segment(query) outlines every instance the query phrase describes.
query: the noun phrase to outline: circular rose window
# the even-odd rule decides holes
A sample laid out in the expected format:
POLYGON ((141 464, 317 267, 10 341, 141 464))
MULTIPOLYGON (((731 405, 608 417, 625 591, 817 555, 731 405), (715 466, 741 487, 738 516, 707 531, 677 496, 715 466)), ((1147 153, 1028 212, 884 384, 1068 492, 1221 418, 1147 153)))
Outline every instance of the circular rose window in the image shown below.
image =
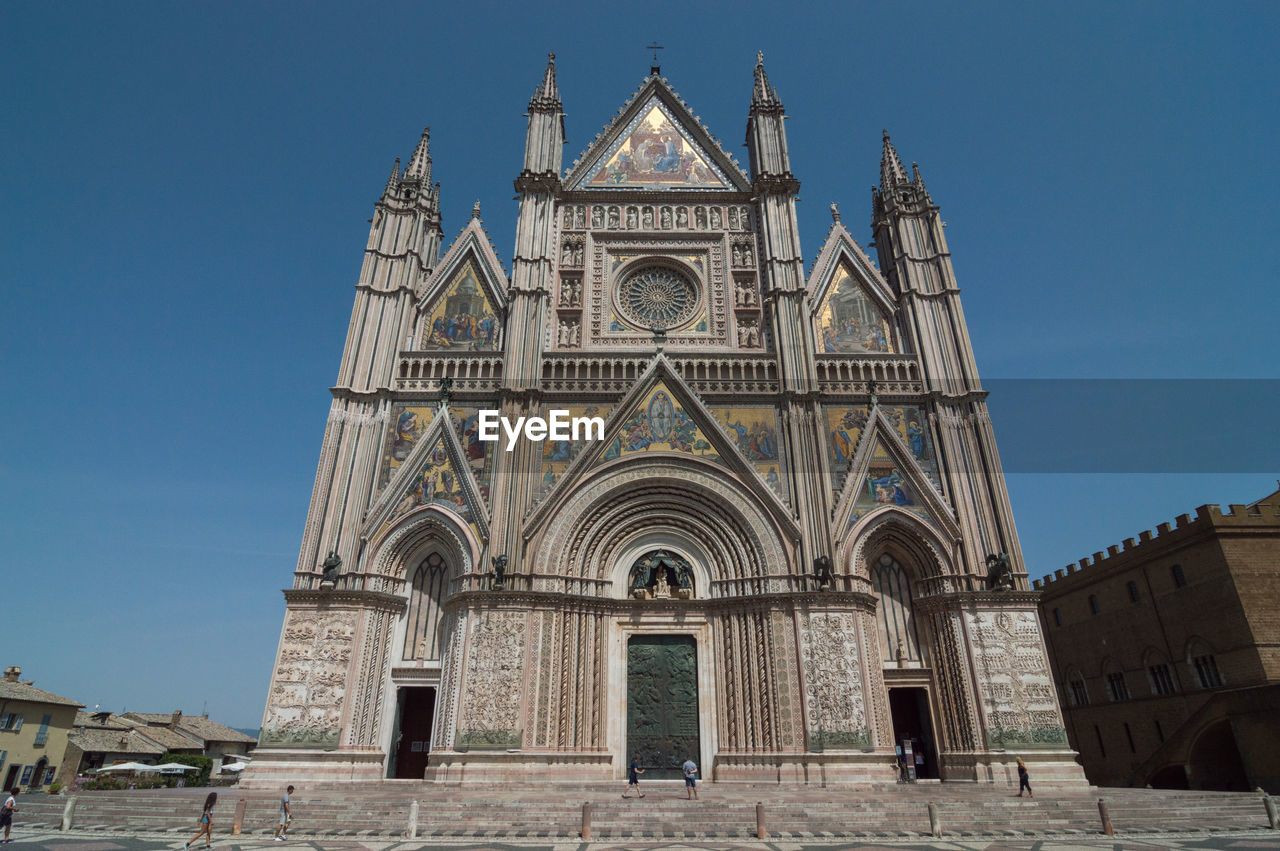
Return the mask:
POLYGON ((618 294, 618 307, 624 318, 635 324, 656 330, 664 330, 680 326, 693 318, 698 302, 698 293, 695 284, 686 277, 672 268, 664 266, 653 266, 640 269, 628 275, 621 283, 618 294))

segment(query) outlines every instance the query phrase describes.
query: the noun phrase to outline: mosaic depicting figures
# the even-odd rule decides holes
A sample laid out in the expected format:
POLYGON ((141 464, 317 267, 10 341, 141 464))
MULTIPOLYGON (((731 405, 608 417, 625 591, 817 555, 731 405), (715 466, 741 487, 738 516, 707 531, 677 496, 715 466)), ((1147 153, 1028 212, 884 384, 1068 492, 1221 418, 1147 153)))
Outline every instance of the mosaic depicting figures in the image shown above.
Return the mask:
POLYGON ((724 175, 699 148, 658 99, 654 97, 623 130, 617 139, 600 158, 581 184, 589 188, 622 187, 652 189, 691 188, 718 190, 731 188, 724 175))
POLYGON ((391 515, 392 519, 424 505, 434 504, 443 506, 459 515, 475 530, 476 526, 474 514, 467 502, 460 477, 451 464, 445 445, 441 441, 431 451, 421 469, 413 478, 403 496, 391 515))
MULTIPOLYGON (((418 440, 432 422, 437 410, 435 403, 400 405, 393 407, 387 441, 382 461, 380 486, 384 486, 412 451, 418 440)), ((472 474, 479 487, 481 496, 487 503, 494 443, 480 441, 478 435, 478 411, 493 405, 478 405, 450 406, 449 413, 455 432, 458 436, 472 474)))
POLYGON ((881 441, 876 441, 868 469, 859 484, 860 489, 854 504, 853 517, 857 518, 884 505, 892 505, 921 513, 928 513, 920 504, 919 496, 881 441))
POLYGON ((606 460, 646 451, 671 451, 692 454, 719 462, 720 458, 694 421, 674 399, 663 384, 659 383, 650 392, 636 412, 623 423, 619 432, 614 435, 604 453, 606 460))
POLYGON ((883 312, 850 274, 848 269, 842 264, 837 269, 816 317, 818 347, 820 353, 896 353, 891 327, 883 312))
MULTIPOLYGON (((864 406, 854 407, 833 406, 825 408, 830 469, 837 487, 841 485, 870 416, 869 409, 864 406)), ((927 421, 921 409, 915 406, 882 406, 880 410, 907 447, 915 461, 935 486, 939 486, 937 459, 927 428, 927 421)))
MULTIPOLYGON (((542 450, 540 457, 539 479, 535 486, 535 497, 539 500, 551 490, 583 448, 590 445, 587 441, 576 441, 572 440, 560 441, 548 439, 541 444, 542 450)), ((573 405, 565 406, 558 403, 547 407, 569 411, 569 418, 588 417, 599 417, 607 420, 610 410, 609 406, 598 404, 573 405)))
POLYGON ((422 346, 423 350, 473 350, 495 349, 501 325, 480 284, 477 270, 470 260, 455 275, 441 298, 436 301, 427 319, 422 346))
POLYGON ((713 410, 712 413, 720 424, 728 437, 771 489, 782 499, 787 500, 785 453, 782 448, 782 440, 777 421, 777 413, 773 407, 741 407, 713 410))

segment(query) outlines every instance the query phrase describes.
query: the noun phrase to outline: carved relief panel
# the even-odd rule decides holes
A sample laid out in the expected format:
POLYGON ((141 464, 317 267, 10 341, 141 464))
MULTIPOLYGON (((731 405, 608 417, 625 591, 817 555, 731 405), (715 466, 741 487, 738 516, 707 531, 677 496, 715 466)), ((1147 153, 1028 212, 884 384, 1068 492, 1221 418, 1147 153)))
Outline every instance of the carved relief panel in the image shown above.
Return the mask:
POLYGON ((857 612, 802 612, 799 617, 809 750, 815 751, 871 748, 872 741, 864 697, 858 617, 857 612))
POLYGON ((528 612, 485 611, 471 616, 469 628, 467 656, 462 685, 462 703, 457 724, 456 747, 487 749, 517 748, 521 746, 522 730, 520 715, 528 612))
POLYGON ((346 689, 358 614, 354 611, 322 611, 290 610, 286 616, 283 640, 272 682, 267 709, 259 739, 260 745, 299 748, 315 747, 333 748, 339 745, 341 715, 346 689))
POLYGON ((1046 747, 1067 747, 1067 737, 1057 704, 1049 666, 1043 650, 1038 621, 1034 611, 995 611, 965 612, 965 619, 975 661, 981 710, 986 720, 986 742, 989 747, 1025 746, 1046 747))

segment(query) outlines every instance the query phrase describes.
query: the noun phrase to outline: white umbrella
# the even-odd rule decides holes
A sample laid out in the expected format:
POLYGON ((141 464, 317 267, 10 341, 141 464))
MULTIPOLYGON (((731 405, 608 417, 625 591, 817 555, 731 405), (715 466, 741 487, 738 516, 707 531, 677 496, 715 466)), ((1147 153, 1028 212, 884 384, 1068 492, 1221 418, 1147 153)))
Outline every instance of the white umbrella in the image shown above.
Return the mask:
POLYGON ((221 770, 224 772, 239 772, 248 767, 248 764, 242 761, 238 761, 229 764, 223 765, 221 770))
POLYGON ((96 773, 100 773, 122 771, 157 771, 158 767, 135 762, 126 762, 97 769, 96 773))
POLYGON ((155 766, 151 766, 152 769, 166 773, 174 772, 199 771, 198 767, 175 762, 160 764, 155 766))

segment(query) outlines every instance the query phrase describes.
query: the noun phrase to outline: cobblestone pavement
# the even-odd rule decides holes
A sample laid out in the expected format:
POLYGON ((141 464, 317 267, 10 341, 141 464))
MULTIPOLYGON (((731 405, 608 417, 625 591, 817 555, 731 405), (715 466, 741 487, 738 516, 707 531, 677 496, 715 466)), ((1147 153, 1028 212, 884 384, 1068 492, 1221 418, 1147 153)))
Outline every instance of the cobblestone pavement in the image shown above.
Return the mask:
MULTIPOLYGON (((1257 830, 1231 833, 1163 835, 1039 839, 1035 838, 940 840, 905 839, 843 840, 808 838, 767 841, 743 840, 702 841, 548 840, 453 840, 427 841, 362 838, 274 841, 269 837, 216 837, 213 847, 222 851, 274 848, 315 849, 322 851, 409 851, 413 849, 438 849, 442 851, 842 851, 846 849, 918 849, 950 849, 954 851, 996 851, 1000 849, 1035 851, 1071 851, 1075 849, 1109 849, 1113 851, 1144 851, 1153 849, 1204 849, 1208 851, 1231 851, 1247 849, 1280 849, 1280 831, 1257 830)), ((18 831, 3 851, 44 848, 50 851, 152 851, 156 849, 183 849, 186 836, 117 834, 104 831, 18 831)))

